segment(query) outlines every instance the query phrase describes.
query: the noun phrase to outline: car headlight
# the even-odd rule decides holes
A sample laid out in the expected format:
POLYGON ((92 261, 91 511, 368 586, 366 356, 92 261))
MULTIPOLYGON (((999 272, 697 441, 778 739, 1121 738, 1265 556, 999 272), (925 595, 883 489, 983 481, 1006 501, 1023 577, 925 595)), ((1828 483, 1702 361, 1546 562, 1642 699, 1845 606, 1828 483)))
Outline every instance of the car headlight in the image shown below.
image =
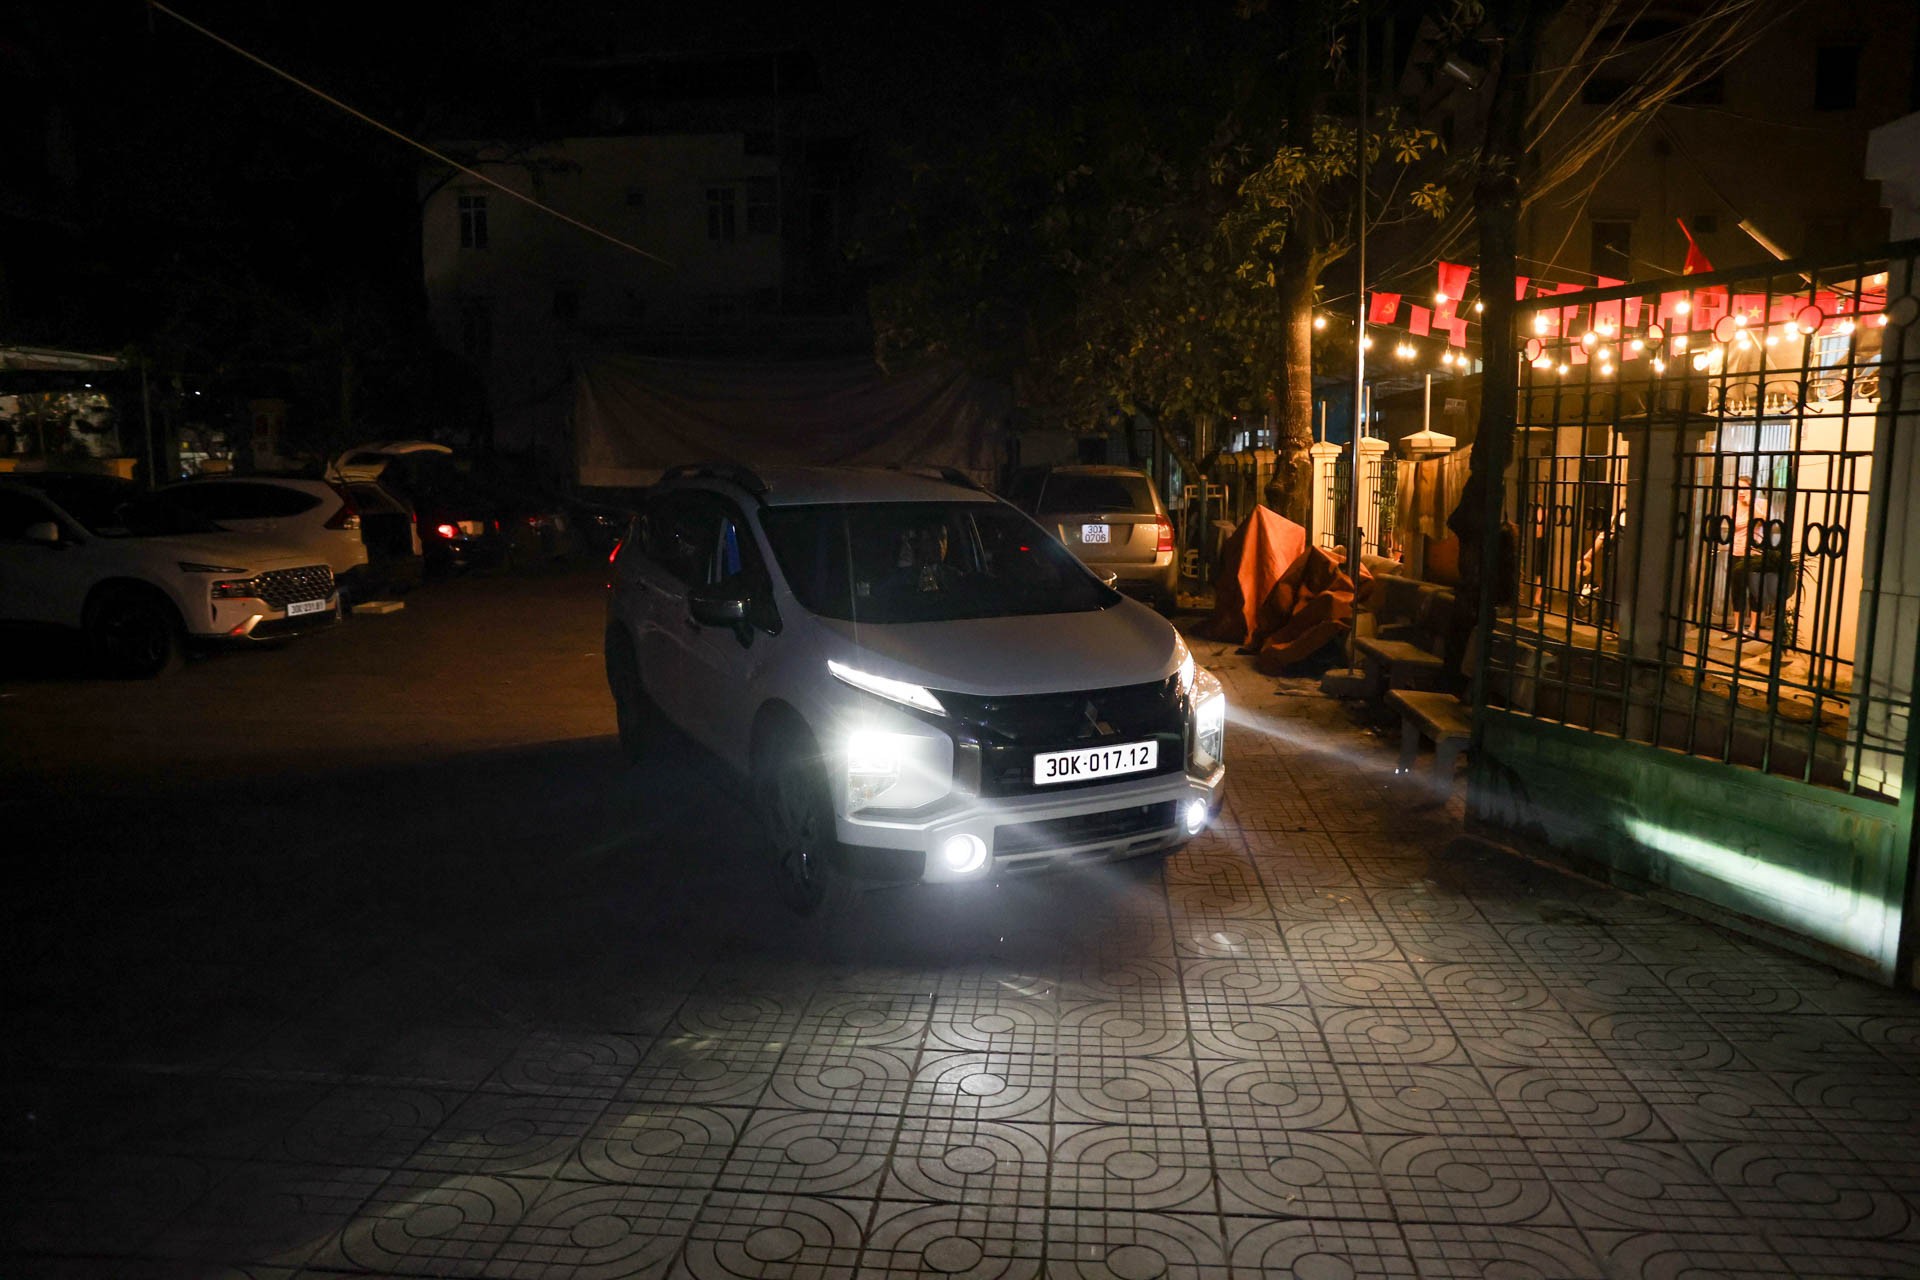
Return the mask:
POLYGON ((873 806, 895 809, 914 809, 944 797, 952 788, 952 740, 935 732, 905 733, 863 726, 850 731, 844 743, 845 777, 849 813, 873 806))
POLYGON ((1227 703, 1220 681, 1211 672, 1199 671, 1196 677, 1192 706, 1192 768, 1199 773, 1210 773, 1223 762, 1227 703))
POLYGON ((922 686, 869 673, 829 659, 828 667, 831 674, 843 682, 885 699, 938 715, 945 715, 945 709, 934 694, 922 686))
POLYGON ((211 584, 211 597, 217 599, 240 599, 259 598, 262 590, 259 578, 217 581, 211 584))

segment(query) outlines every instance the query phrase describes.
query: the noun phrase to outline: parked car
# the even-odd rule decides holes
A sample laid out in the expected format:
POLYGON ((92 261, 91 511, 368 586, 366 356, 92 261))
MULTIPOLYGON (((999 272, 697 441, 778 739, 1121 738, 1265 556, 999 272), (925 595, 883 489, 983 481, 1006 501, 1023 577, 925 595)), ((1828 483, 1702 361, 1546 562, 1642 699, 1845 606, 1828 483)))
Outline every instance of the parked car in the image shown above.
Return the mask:
POLYGON ((1119 590, 1142 597, 1165 612, 1176 605, 1179 573, 1173 525, 1151 476, 1140 470, 1104 465, 1065 465, 1028 469, 1016 474, 1008 488, 1008 500, 1036 519, 1095 571, 1114 574, 1119 590))
POLYGON ((411 441, 363 446, 345 452, 331 465, 331 473, 355 484, 377 484, 382 491, 414 511, 426 572, 438 573, 563 557, 575 549, 574 530, 564 502, 499 466, 476 466, 459 459, 449 447, 428 442, 411 441))
POLYGON ((134 677, 159 675, 178 664, 186 640, 240 642, 277 639, 334 625, 338 616, 338 596, 332 571, 322 558, 251 535, 225 530, 179 503, 112 476, 12 472, 0 482, 0 622, 68 627, 81 633, 93 659, 113 674, 134 677))
POLYGON ((430 441, 408 440, 368 443, 344 451, 328 466, 328 478, 348 482, 378 481, 390 464, 399 458, 437 456, 451 460, 455 452, 448 446, 430 441))
POLYGON ((893 470, 797 469, 763 472, 714 466, 674 469, 648 494, 613 562, 604 653, 623 748, 638 758, 672 725, 747 779, 764 818, 784 892, 798 911, 813 911, 848 874, 900 881, 965 881, 1073 863, 1127 859, 1177 850, 1206 826, 1224 781, 1225 696, 1167 620, 1110 588, 1043 529, 1013 507, 978 489, 893 470))
POLYGON ((309 553, 328 564, 345 599, 360 595, 367 585, 369 560, 358 505, 344 487, 323 480, 259 475, 200 479, 167 487, 160 493, 227 530, 259 535, 309 553))

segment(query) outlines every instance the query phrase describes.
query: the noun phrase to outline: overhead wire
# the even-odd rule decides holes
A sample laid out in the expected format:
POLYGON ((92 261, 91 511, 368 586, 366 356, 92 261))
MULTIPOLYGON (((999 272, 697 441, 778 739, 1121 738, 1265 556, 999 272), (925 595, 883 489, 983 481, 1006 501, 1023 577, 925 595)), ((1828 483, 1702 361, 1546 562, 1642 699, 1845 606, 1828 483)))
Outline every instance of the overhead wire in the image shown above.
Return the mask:
POLYGON ((448 167, 579 230, 669 269, 677 269, 671 261, 553 207, 496 179, 485 173, 409 136, 326 92, 174 10, 159 0, 147 0, 149 9, 170 18, 225 49, 365 124, 448 167))

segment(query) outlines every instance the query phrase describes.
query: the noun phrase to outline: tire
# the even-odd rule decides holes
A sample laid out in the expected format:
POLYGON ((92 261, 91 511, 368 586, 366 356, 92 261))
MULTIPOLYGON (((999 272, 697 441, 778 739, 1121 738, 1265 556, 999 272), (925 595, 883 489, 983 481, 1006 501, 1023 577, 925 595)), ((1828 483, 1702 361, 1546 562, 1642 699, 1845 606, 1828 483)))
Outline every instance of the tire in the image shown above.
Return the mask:
POLYGON ((615 707, 620 751, 630 763, 642 763, 657 744, 663 732, 663 721, 657 706, 646 693, 634 648, 624 629, 609 627, 604 646, 607 676, 615 707))
POLYGON ((780 893, 789 908, 799 915, 808 917, 837 902, 846 891, 845 878, 833 864, 836 840, 831 794, 818 749, 796 731, 774 745, 756 773, 756 792, 764 828, 768 836, 780 893))
POLYGON ((155 678, 176 670, 183 660, 184 638, 181 622, 171 602, 150 588, 128 586, 106 589, 88 606, 84 624, 85 642, 96 665, 112 677, 127 679, 155 678))

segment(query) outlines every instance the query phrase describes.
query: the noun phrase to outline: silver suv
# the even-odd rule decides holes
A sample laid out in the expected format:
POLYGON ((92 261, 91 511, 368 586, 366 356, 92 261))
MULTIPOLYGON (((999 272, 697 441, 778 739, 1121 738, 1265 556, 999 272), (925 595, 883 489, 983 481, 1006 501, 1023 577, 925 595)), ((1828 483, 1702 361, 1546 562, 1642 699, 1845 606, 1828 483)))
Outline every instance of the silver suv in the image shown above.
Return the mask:
POLYGON ((1024 514, 953 473, 943 480, 905 471, 836 469, 749 470, 724 464, 673 468, 649 494, 614 556, 604 654, 624 750, 638 760, 671 723, 750 780, 788 901, 799 911, 814 911, 845 878, 948 882, 1174 851, 1199 833, 1217 809, 1224 778, 1225 701, 1218 679, 1197 666, 1174 627, 1147 607, 1118 594, 1024 514))

